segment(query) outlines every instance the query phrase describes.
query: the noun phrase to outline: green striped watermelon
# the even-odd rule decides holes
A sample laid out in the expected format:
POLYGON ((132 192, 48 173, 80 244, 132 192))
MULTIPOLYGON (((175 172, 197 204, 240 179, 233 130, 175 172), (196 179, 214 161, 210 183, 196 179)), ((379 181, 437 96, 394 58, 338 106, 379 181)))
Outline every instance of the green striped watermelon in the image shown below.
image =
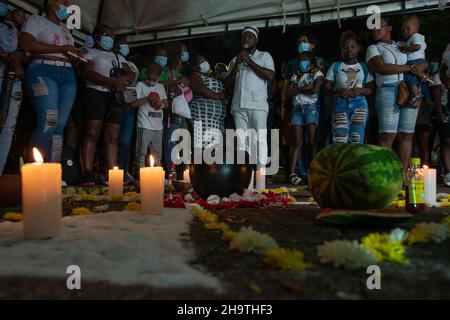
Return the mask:
POLYGON ((396 154, 388 149, 371 145, 337 144, 326 148, 317 155, 310 168, 309 180, 310 190, 315 200, 322 208, 343 209, 380 209, 389 205, 398 195, 403 185, 403 166, 396 154))

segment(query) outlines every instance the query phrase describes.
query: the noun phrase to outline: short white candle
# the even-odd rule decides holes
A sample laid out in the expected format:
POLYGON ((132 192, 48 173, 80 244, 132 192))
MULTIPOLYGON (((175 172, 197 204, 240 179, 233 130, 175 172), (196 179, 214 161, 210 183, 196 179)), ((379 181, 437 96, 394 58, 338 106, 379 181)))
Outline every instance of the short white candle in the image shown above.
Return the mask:
POLYGON ((190 173, 189 169, 186 169, 183 174, 183 180, 186 182, 190 182, 190 173))
POLYGON ((112 197, 118 197, 123 196, 123 187, 124 171, 119 169, 118 167, 115 167, 111 170, 109 170, 109 179, 108 184, 109 196, 112 197))
POLYGON ((437 192, 437 170, 435 169, 431 169, 427 166, 424 166, 423 170, 424 174, 425 194, 424 199, 425 203, 431 204, 432 205, 436 204, 437 192))
POLYGON ((141 201, 141 210, 144 214, 148 214, 159 215, 163 213, 164 201, 164 178, 165 174, 162 167, 154 167, 154 160, 152 156, 150 158, 151 167, 140 168, 140 179, 141 201))
POLYGON ((34 147, 33 151, 36 163, 23 165, 21 170, 22 176, 22 194, 23 216, 23 230, 24 238, 28 240, 35 240, 51 238, 59 236, 62 232, 62 171, 61 164, 53 163, 43 163, 43 159, 38 150, 34 147))
POLYGON ((256 190, 262 190, 266 189, 266 169, 263 168, 256 171, 256 190))

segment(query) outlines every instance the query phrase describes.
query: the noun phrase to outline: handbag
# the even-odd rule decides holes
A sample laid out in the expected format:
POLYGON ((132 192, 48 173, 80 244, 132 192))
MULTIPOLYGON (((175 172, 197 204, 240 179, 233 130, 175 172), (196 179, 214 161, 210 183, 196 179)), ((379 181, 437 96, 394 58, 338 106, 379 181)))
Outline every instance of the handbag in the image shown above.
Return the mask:
MULTIPOLYGON (((397 74, 399 82, 399 86, 397 96, 397 103, 400 107, 404 107, 406 105, 410 98, 410 91, 405 81, 404 80, 400 80, 400 74, 397 74)), ((390 52, 393 56, 395 61, 395 64, 398 64, 397 58, 395 55, 388 47, 384 46, 384 48, 390 52)))
MULTIPOLYGON (((188 86, 183 86, 181 85, 180 87, 187 102, 188 103, 190 103, 193 99, 193 93, 192 89, 188 86)), ((173 72, 173 70, 169 70, 169 76, 171 80, 177 80, 173 72)))
POLYGON ((172 113, 188 119, 191 119, 191 111, 189 107, 189 105, 184 95, 182 95, 184 94, 177 96, 172 99, 172 113))

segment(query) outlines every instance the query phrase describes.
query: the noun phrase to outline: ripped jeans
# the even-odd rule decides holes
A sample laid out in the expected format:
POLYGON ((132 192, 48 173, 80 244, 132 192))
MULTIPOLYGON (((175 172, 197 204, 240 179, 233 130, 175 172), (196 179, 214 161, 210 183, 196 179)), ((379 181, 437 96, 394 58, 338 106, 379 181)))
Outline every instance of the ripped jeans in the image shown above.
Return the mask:
POLYGON ((369 114, 369 110, 366 98, 363 96, 358 96, 356 97, 350 97, 349 99, 337 98, 334 104, 332 116, 333 143, 344 143, 363 144, 365 137, 365 130, 369 114))
POLYGON ((62 151, 64 130, 76 97, 77 91, 77 83, 73 69, 70 67, 33 63, 28 66, 25 80, 26 88, 32 102, 37 118, 37 125, 32 136, 30 143, 30 148, 37 147, 48 163, 51 162, 57 163, 61 161, 61 155, 62 151))

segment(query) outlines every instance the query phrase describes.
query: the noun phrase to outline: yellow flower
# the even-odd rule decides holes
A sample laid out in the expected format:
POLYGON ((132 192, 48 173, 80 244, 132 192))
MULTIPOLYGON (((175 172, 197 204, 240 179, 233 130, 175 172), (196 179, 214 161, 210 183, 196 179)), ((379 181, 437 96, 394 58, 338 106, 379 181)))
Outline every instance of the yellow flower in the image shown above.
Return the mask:
POLYGON ((138 193, 136 192, 128 192, 124 194, 124 197, 132 197, 138 195, 138 193))
POLYGON ((404 256, 405 253, 405 249, 400 240, 392 239, 389 234, 384 234, 374 233, 370 234, 362 239, 362 246, 369 250, 375 257, 378 262, 386 261, 397 262, 403 264, 407 264, 409 263, 408 259, 404 256))
POLYGON ((297 201, 297 199, 295 197, 291 196, 287 197, 292 201, 290 202, 296 203, 297 201))
POLYGON ((206 229, 209 230, 216 230, 224 232, 229 230, 229 228, 226 224, 222 222, 223 223, 216 222, 212 222, 210 223, 206 223, 202 226, 206 229))
POLYGON ((268 251, 265 256, 264 261, 266 264, 273 268, 285 270, 304 270, 310 268, 312 266, 304 261, 304 254, 300 251, 293 249, 275 248, 268 251))
POLYGON ((444 208, 445 207, 450 207, 450 202, 448 201, 443 201, 439 202, 440 207, 444 208))
POLYGON ((395 200, 392 202, 392 206, 394 207, 401 208, 405 208, 406 204, 406 201, 404 200, 395 200))
POLYGON ((218 216, 206 210, 202 209, 196 213, 197 218, 202 222, 205 223, 210 223, 217 222, 218 220, 218 216))
POLYGON ((78 215, 83 216, 88 215, 92 215, 93 213, 90 209, 83 207, 78 207, 73 209, 71 214, 74 215, 78 215))
POLYGON ((88 194, 81 194, 81 197, 82 201, 97 201, 97 197, 96 195, 88 194))
POLYGON ((15 213, 9 212, 4 215, 3 218, 4 219, 9 221, 18 222, 23 220, 23 215, 20 213, 15 213))
POLYGON ((306 201, 306 202, 312 203, 316 202, 314 198, 315 197, 309 197, 306 201))
POLYGON ((406 193, 405 190, 401 190, 399 194, 399 196, 404 197, 406 197, 406 193))
POLYGON ((123 198, 125 197, 121 196, 112 196, 110 197, 111 201, 123 201, 123 198))
POLYGON ((136 202, 129 202, 124 209, 124 211, 141 211, 141 204, 136 202))
POLYGON ((409 233, 407 240, 406 240, 408 245, 411 245, 417 243, 426 243, 430 240, 428 240, 428 236, 425 230, 416 228, 413 228, 409 233))
POLYGON ((238 233, 233 231, 229 229, 225 231, 223 231, 222 236, 222 240, 229 241, 233 241, 237 235, 237 234, 238 233))

